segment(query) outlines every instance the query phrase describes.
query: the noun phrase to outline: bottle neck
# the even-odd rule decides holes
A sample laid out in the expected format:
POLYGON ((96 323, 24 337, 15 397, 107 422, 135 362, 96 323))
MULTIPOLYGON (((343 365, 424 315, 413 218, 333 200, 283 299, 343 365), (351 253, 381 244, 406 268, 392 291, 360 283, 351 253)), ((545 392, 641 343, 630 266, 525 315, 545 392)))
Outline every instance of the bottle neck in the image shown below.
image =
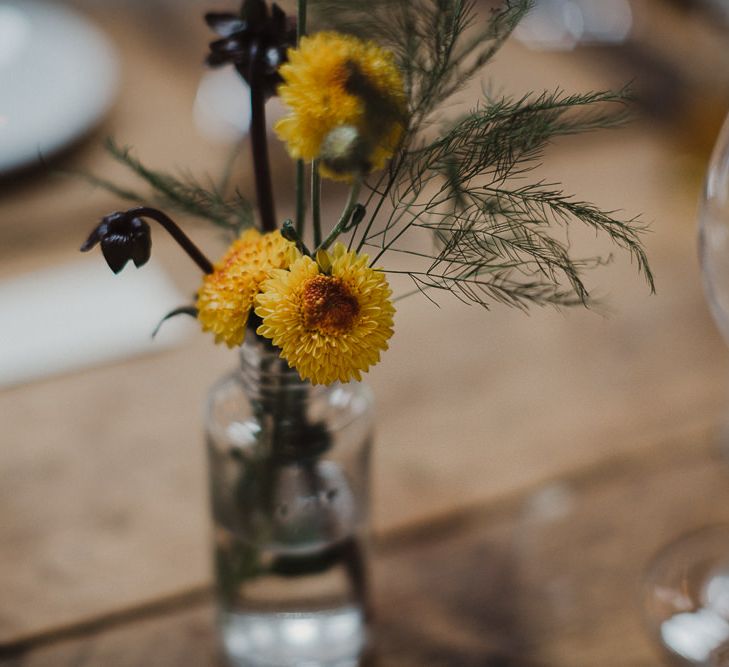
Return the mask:
POLYGON ((240 350, 241 372, 241 383, 253 407, 262 430, 262 439, 277 457, 296 458, 307 454, 311 455, 326 450, 330 445, 329 435, 318 420, 311 421, 310 410, 313 401, 323 396, 331 390, 329 386, 315 385, 301 379, 297 371, 291 368, 279 355, 279 350, 271 345, 269 341, 260 337, 250 330, 240 350))
POLYGON ((272 345, 270 341, 248 330, 245 340, 239 351, 242 384, 248 396, 253 400, 270 399, 286 395, 286 402, 306 402, 314 396, 327 392, 330 388, 322 385, 313 385, 308 381, 301 379, 296 369, 289 367, 287 362, 280 357, 280 350, 272 345))

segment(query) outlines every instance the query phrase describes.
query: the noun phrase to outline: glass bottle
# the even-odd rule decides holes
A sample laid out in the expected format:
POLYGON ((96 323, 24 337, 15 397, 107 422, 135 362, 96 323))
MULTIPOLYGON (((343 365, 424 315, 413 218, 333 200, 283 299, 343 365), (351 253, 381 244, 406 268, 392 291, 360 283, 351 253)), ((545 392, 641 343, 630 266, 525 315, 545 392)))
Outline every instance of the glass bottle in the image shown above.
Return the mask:
POLYGON ((241 368, 223 379, 210 391, 206 425, 214 535, 215 569, 219 631, 223 651, 233 665, 277 667, 298 666, 344 667, 356 665, 365 646, 368 614, 366 552, 369 493, 369 465, 372 436, 372 398, 369 389, 361 383, 315 386, 300 379, 296 371, 289 368, 269 342, 250 333, 240 351, 241 368))

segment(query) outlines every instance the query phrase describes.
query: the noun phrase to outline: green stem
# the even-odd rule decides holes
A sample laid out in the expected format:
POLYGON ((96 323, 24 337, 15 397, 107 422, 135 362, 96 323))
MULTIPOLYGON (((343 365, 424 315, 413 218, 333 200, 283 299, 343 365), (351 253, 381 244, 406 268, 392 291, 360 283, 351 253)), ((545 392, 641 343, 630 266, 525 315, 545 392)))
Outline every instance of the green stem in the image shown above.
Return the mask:
POLYGON ((311 174, 311 197, 312 213, 313 229, 314 247, 319 247, 322 241, 321 218, 321 177, 319 171, 319 161, 315 159, 312 163, 311 174))
POLYGON ((395 184, 403 161, 401 158, 393 168, 390 164, 390 175, 384 192, 382 193, 373 213, 371 215, 367 225, 356 250, 359 253, 366 242, 370 231, 377 216, 392 188, 395 184))
POLYGON ((298 0, 297 5, 297 40, 300 40, 302 36, 306 35, 307 13, 307 0, 298 0))
POLYGON ((305 165, 303 160, 297 160, 296 165, 296 180, 295 184, 296 198, 296 219, 295 228, 298 236, 302 239, 305 225, 306 208, 305 187, 305 165))
MULTIPOLYGON (((299 238, 303 238, 306 212, 305 183, 305 165, 303 160, 297 160, 296 165, 296 231, 299 238)), ((306 34, 307 16, 307 0, 298 0, 297 5, 297 46, 301 38, 306 34)))
POLYGON ((327 250, 331 244, 342 232, 349 221, 357 202, 363 181, 362 174, 356 175, 351 187, 348 199, 343 211, 337 223, 327 237, 316 249, 315 254, 320 250, 327 250))

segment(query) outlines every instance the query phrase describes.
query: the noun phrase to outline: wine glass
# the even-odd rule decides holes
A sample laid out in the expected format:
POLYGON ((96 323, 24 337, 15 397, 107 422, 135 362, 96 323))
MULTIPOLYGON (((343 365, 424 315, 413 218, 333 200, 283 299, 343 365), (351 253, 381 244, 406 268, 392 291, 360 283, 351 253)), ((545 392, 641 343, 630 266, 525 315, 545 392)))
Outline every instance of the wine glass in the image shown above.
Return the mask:
MULTIPOLYGON (((705 667, 729 667, 729 524, 717 524, 683 536, 663 549, 648 568, 644 591, 644 603, 648 620, 662 645, 678 664, 705 667)), ((706 297, 715 321, 729 345, 729 116, 727 116, 712 155, 699 208, 699 256, 706 297)))

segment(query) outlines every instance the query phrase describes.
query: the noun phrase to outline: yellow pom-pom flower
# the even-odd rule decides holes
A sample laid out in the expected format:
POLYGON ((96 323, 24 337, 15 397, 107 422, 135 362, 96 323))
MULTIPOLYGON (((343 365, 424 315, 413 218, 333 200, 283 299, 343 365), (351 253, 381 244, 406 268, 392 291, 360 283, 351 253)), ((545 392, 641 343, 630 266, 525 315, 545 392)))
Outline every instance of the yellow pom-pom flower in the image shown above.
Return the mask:
POLYGON ((206 275, 197 295, 197 316, 203 330, 214 333, 216 343, 224 342, 230 347, 241 345, 244 339, 248 317, 262 283, 270 276, 273 269, 285 269, 300 256, 294 244, 284 239, 278 231, 263 234, 251 228, 232 244, 220 261, 215 264, 213 273, 206 275))
POLYGON ((278 70, 284 82, 277 91, 291 113, 278 121, 274 129, 285 143, 292 157, 308 160, 322 158, 321 170, 323 175, 340 180, 350 180, 354 171, 366 172, 382 168, 397 147, 404 130, 406 107, 402 76, 396 66, 392 53, 372 42, 333 32, 321 32, 301 39, 299 47, 288 51, 288 62, 278 70), (327 145, 336 153, 330 156, 321 154, 327 145), (335 135, 343 127, 346 132, 335 135))
POLYGON ((323 259, 330 270, 324 272, 319 263, 305 255, 294 262, 287 271, 273 271, 271 278, 265 281, 257 298, 255 312, 263 320, 256 333, 270 339, 282 350, 281 355, 302 377, 316 384, 329 384, 335 381, 361 380, 361 374, 379 361, 381 352, 387 349, 387 343, 393 332, 393 317, 395 310, 390 300, 391 290, 382 271, 368 267, 368 256, 356 254, 338 243, 323 259))

